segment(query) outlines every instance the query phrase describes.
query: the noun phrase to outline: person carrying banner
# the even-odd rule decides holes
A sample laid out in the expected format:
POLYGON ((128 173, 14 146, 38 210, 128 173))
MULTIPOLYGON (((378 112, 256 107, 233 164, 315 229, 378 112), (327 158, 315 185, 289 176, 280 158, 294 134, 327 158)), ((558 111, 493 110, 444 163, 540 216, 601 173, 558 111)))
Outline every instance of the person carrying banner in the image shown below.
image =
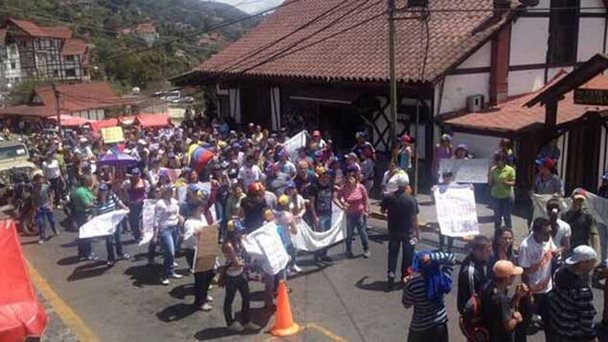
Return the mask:
POLYGON ((453 265, 456 263, 454 254, 437 251, 433 252, 418 252, 414 258, 412 273, 403 279, 404 287, 402 298, 402 303, 405 308, 415 307, 409 329, 408 342, 448 342, 447 313, 444 297, 451 291, 453 265))
POLYGON ((402 247, 403 251, 402 254, 401 273, 400 280, 407 276, 407 270, 411 265, 414 254, 416 240, 419 239, 418 219, 417 216, 419 212, 417 201, 414 197, 406 192, 409 181, 405 175, 397 178, 398 189, 393 193, 384 197, 380 205, 382 213, 387 213, 387 218, 389 235, 388 252, 387 292, 392 291, 396 275, 395 274, 399 252, 402 247))
MULTIPOLYGON (((95 207, 95 212, 96 216, 108 213, 116 210, 120 208, 128 211, 128 207, 122 203, 118 197, 110 190, 107 184, 103 183, 99 185, 99 190, 95 207)), ((121 238, 121 233, 122 222, 116 226, 114 234, 107 236, 105 241, 107 254, 107 267, 113 267, 116 260, 116 254, 123 260, 128 260, 131 256, 127 253, 123 253, 121 238)))
MULTIPOLYGON (((436 189, 440 187, 448 188, 453 181, 453 173, 448 170, 443 170, 441 177, 441 182, 435 186, 431 189, 431 193, 434 194, 436 189)), ((454 237, 447 237, 441 233, 441 230, 439 230, 439 249, 444 250, 446 243, 446 237, 447 239, 447 253, 451 253, 454 242, 454 237)), ((435 201, 434 195, 432 196, 433 202, 435 201)))
POLYGON ((595 250, 600 251, 599 238, 596 221, 590 213, 586 210, 585 205, 588 195, 586 191, 581 189, 577 189, 572 194, 572 203, 571 208, 562 215, 563 220, 570 225, 572 234, 571 239, 571 248, 574 249, 581 245, 586 245, 590 246, 595 250))
POLYGON ((364 258, 370 258, 371 254, 369 250, 369 246, 366 221, 365 219, 369 213, 369 201, 367 192, 364 186, 358 180, 356 171, 348 173, 347 182, 338 192, 337 200, 340 204, 340 208, 346 211, 347 228, 346 247, 346 256, 353 259, 352 246, 352 240, 355 228, 359 234, 364 252, 363 254, 364 258))
POLYGON ((175 188, 171 185, 166 185, 162 187, 162 197, 156 204, 154 210, 154 238, 155 242, 159 242, 163 250, 164 264, 163 274, 160 281, 164 285, 169 285, 169 278, 178 279, 183 277, 174 271, 175 266, 174 261, 175 251, 178 239, 178 227, 183 221, 182 216, 179 215, 179 202, 173 197, 175 188))
MULTIPOLYGON (((336 193, 332 184, 330 176, 328 172, 323 166, 319 166, 316 170, 318 178, 316 185, 312 188, 310 200, 311 202, 310 206, 314 223, 314 227, 317 232, 325 232, 331 229, 332 223, 333 204, 336 200, 336 193)), ((324 248, 315 253, 315 261, 318 262, 322 261, 327 262, 333 261, 327 254, 328 248, 324 248)))
MULTIPOLYGON (((203 237, 200 232, 205 229, 218 229, 218 226, 214 224, 212 215, 208 207, 209 194, 204 191, 198 191, 196 195, 190 200, 190 215, 183 224, 184 234, 184 240, 183 244, 190 267, 194 274, 194 298, 193 306, 203 311, 212 311, 212 306, 208 303, 214 300, 208 294, 209 287, 215 275, 214 269, 212 268, 201 271, 195 270, 195 261, 197 257, 197 247, 203 237)), ((218 241, 201 241, 205 244, 216 244, 218 241)))
MULTIPOLYGON (((79 228, 87 222, 90 217, 91 210, 94 208, 94 202, 95 198, 90 189, 93 183, 91 177, 85 175, 80 178, 78 187, 73 190, 71 194, 71 201, 73 208, 73 214, 77 227, 79 228)), ((85 260, 94 261, 99 258, 93 253, 90 239, 78 239, 78 256, 80 260, 85 260)))

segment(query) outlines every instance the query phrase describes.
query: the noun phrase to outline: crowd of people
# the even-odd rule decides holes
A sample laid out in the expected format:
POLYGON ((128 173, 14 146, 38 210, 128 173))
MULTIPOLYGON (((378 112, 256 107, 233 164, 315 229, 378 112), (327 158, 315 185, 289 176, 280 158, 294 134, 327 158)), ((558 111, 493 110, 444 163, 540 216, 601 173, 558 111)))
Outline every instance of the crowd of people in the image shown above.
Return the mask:
MULTIPOLYGON (((362 257, 369 258, 368 218, 371 212, 370 197, 378 169, 376 152, 363 131, 356 133, 357 143, 352 149, 340 152, 316 130, 308 135, 306 144, 295 151, 287 149, 288 135, 286 129, 273 134, 259 125, 250 124, 240 131, 234 130, 224 120, 187 119, 180 127, 160 130, 133 129, 125 132, 125 142, 105 145, 97 134, 87 129, 58 136, 31 135, 26 142, 31 154, 42 171, 32 179, 35 208, 32 221, 38 228, 40 245, 47 241, 46 224, 58 235, 54 209, 64 209, 77 229, 93 217, 124 208, 129 214, 112 235, 105 237, 108 267, 132 257, 123 251, 121 239, 129 231, 137 243, 145 239, 142 218, 145 200, 154 199, 153 233, 148 250, 149 263, 154 266, 157 248, 162 251, 163 263, 158 282, 169 286, 171 279, 184 277, 175 271, 177 251, 183 250, 195 284, 194 306, 204 311, 213 310, 208 290, 214 279, 225 288, 224 315, 228 328, 236 332, 260 329, 251 322, 249 280, 260 279, 265 283, 265 306, 270 310, 274 309, 273 296, 279 281, 300 272, 292 236, 298 234, 298 222, 303 221, 319 233, 331 229, 333 208, 344 210, 346 219, 345 251, 347 259, 355 256, 353 245, 355 231, 359 236, 362 257), (246 254, 241 239, 271 221, 276 222, 278 235, 291 259, 285 270, 276 275, 266 274, 246 254), (221 265, 196 260, 200 244, 221 244, 221 265), (98 163, 103 157, 113 154, 127 155, 137 161, 127 166, 98 163), (231 310, 237 291, 242 299, 241 322, 237 321, 231 310), (200 149, 208 153, 209 159, 198 159, 200 149), (185 189, 185 199, 178 200, 179 189, 185 189), (200 182, 210 182, 210 188, 202 187, 200 182), (209 230, 218 231, 215 235, 204 234, 209 230)), ((480 336, 488 341, 523 341, 531 331, 544 329, 548 341, 594 341, 593 318, 595 314, 589 276, 599 259, 596 223, 584 209, 585 191, 572 194, 572 208, 562 214, 560 204, 550 200, 547 206, 548 218, 536 218, 531 225, 530 234, 521 244, 517 254, 513 249, 512 213, 515 182, 515 159, 511 145, 505 141, 501 145, 488 172, 488 183, 495 210, 495 237, 476 236, 470 243, 470 254, 462 261, 457 280, 458 309, 462 330, 471 341, 480 336), (507 293, 519 275, 522 279, 511 298, 507 293)), ((452 289, 452 271, 457 259, 452 252, 453 238, 440 235, 440 249, 432 251, 415 251, 420 236, 417 217, 419 209, 410 184, 415 159, 412 138, 406 134, 401 137, 378 187, 382 197, 381 210, 387 214, 388 237, 387 291, 391 291, 398 282, 403 286, 403 306, 414 308, 408 341, 448 341, 447 313, 444 298, 452 289), (398 278, 397 267, 400 250, 403 258, 398 278)), ((445 134, 436 147, 431 172, 437 174, 438 186, 450 187, 454 175, 448 170, 438 171, 441 158, 466 159, 472 157, 464 144, 452 146, 452 137, 445 134)), ((534 192, 540 194, 563 195, 563 188, 555 170, 555 151, 550 149, 539 160, 534 192)), ((78 253, 80 261, 99 259, 93 252, 90 239, 78 239, 78 253)), ((327 247, 313 253, 316 263, 332 263, 327 247)), ((597 280, 604 275, 600 272, 592 279, 597 280)))

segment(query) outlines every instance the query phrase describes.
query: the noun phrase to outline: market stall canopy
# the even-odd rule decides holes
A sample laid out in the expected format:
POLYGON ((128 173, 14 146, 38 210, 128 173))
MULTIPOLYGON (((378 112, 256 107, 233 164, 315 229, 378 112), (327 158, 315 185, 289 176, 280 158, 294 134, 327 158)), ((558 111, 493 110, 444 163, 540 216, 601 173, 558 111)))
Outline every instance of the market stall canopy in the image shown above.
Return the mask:
POLYGON ((139 125, 145 128, 156 128, 172 126, 171 125, 170 119, 168 114, 142 114, 144 113, 136 115, 136 120, 139 125))
POLYGON ((91 122, 91 127, 93 131, 99 131, 103 128, 112 127, 114 127, 118 125, 118 120, 114 118, 109 118, 111 119, 107 119, 91 122))
POLYGON ((27 269, 25 260, 17 234, 16 226, 14 220, 0 220, 0 269, 2 269, 2 281, 0 281, 0 341, 22 341, 29 337, 40 338, 43 333, 48 321, 48 317, 43 306, 39 302, 34 291, 27 269))
MULTIPOLYGON (((85 124, 91 124, 96 121, 80 117, 69 115, 60 115, 61 125, 65 127, 77 127, 81 126, 85 124)), ((50 119, 56 121, 56 117, 50 117, 50 119)))

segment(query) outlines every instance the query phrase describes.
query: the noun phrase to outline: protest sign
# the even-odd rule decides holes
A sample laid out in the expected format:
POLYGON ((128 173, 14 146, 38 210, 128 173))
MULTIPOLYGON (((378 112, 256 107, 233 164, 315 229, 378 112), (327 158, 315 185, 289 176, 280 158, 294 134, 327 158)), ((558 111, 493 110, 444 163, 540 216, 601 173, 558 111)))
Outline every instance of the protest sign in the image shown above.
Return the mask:
POLYGON ((290 236, 295 247, 299 250, 313 252, 332 245, 345 239, 346 235, 346 221, 344 211, 334 206, 331 228, 327 231, 323 232, 316 232, 302 219, 297 225, 298 234, 290 236))
MULTIPOLYGON (((586 192, 586 198, 584 203, 584 207, 594 218, 597 222, 604 225, 608 225, 608 200, 590 192, 586 192)), ((549 200, 553 198, 557 198, 559 200, 562 213, 568 210, 571 206, 572 200, 568 197, 557 197, 550 195, 541 195, 533 194, 531 197, 533 205, 533 218, 542 217, 547 217, 546 209, 546 205, 549 200)), ((580 190, 578 188, 574 191, 580 190)))
POLYGON ((143 206, 142 213, 142 239, 139 244, 140 246, 144 245, 148 243, 152 240, 154 233, 154 210, 157 200, 151 199, 146 199, 143 206))
POLYGON ((289 255, 288 255, 277 231, 277 226, 273 221, 263 226, 247 236, 243 241, 243 245, 248 254, 255 260, 261 261, 263 270, 267 273, 273 275, 278 273, 285 268, 290 259, 289 255))
POLYGON ((111 212, 97 216, 80 227, 79 232, 79 238, 81 239, 97 237, 101 236, 105 236, 114 234, 116 227, 124 218, 128 214, 128 210, 116 210, 111 212))
POLYGON ((116 127, 112 127, 102 128, 101 131, 103 141, 107 144, 110 144, 124 141, 124 135, 122 127, 118 126, 116 127))
POLYGON ((297 159, 297 152, 299 148, 306 146, 307 137, 305 131, 301 131, 286 141, 283 146, 288 152, 292 161, 297 159))
POLYGON ((437 217, 441 232, 444 235, 452 237, 460 237, 479 234, 479 227, 476 210, 475 198, 472 186, 468 185, 451 185, 447 186, 439 186, 435 187, 433 192, 436 204, 437 217))
POLYGON ((439 170, 439 177, 445 171, 451 171, 454 176, 454 181, 458 183, 487 183, 488 179, 488 172, 490 164, 490 159, 440 159, 439 170))
POLYGON ((194 268, 196 272, 203 272, 215 269, 217 250, 217 244, 219 232, 217 224, 202 229, 198 238, 198 242, 194 268))

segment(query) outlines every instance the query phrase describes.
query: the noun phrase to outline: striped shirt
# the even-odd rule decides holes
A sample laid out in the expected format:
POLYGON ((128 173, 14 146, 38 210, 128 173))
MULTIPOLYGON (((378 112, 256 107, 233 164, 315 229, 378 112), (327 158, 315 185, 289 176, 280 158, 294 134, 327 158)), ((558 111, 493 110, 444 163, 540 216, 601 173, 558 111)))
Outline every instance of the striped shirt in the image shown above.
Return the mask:
POLYGON ((592 290, 587 282, 566 266, 556 272, 553 291, 549 294, 551 323, 552 329, 556 335, 571 341, 588 341, 595 339, 593 319, 596 313, 593 303, 593 295, 592 290))
POLYGON ((116 210, 119 205, 120 201, 116 195, 112 193, 113 194, 109 194, 105 203, 102 203, 98 201, 97 200, 95 208, 96 210, 96 215, 100 215, 111 212, 115 210, 116 210))
MULTIPOLYGON (((406 283, 401 301, 406 308, 414 307, 414 312, 410 326, 410 330, 415 331, 424 331, 447 322, 447 312, 443 296, 440 300, 434 301, 430 301, 427 297, 427 292, 424 276, 416 276, 406 283)), ((441 264, 441 270, 446 276, 451 278, 452 268, 455 263, 455 258, 453 254, 437 251, 430 254, 431 262, 436 262, 441 264)))

